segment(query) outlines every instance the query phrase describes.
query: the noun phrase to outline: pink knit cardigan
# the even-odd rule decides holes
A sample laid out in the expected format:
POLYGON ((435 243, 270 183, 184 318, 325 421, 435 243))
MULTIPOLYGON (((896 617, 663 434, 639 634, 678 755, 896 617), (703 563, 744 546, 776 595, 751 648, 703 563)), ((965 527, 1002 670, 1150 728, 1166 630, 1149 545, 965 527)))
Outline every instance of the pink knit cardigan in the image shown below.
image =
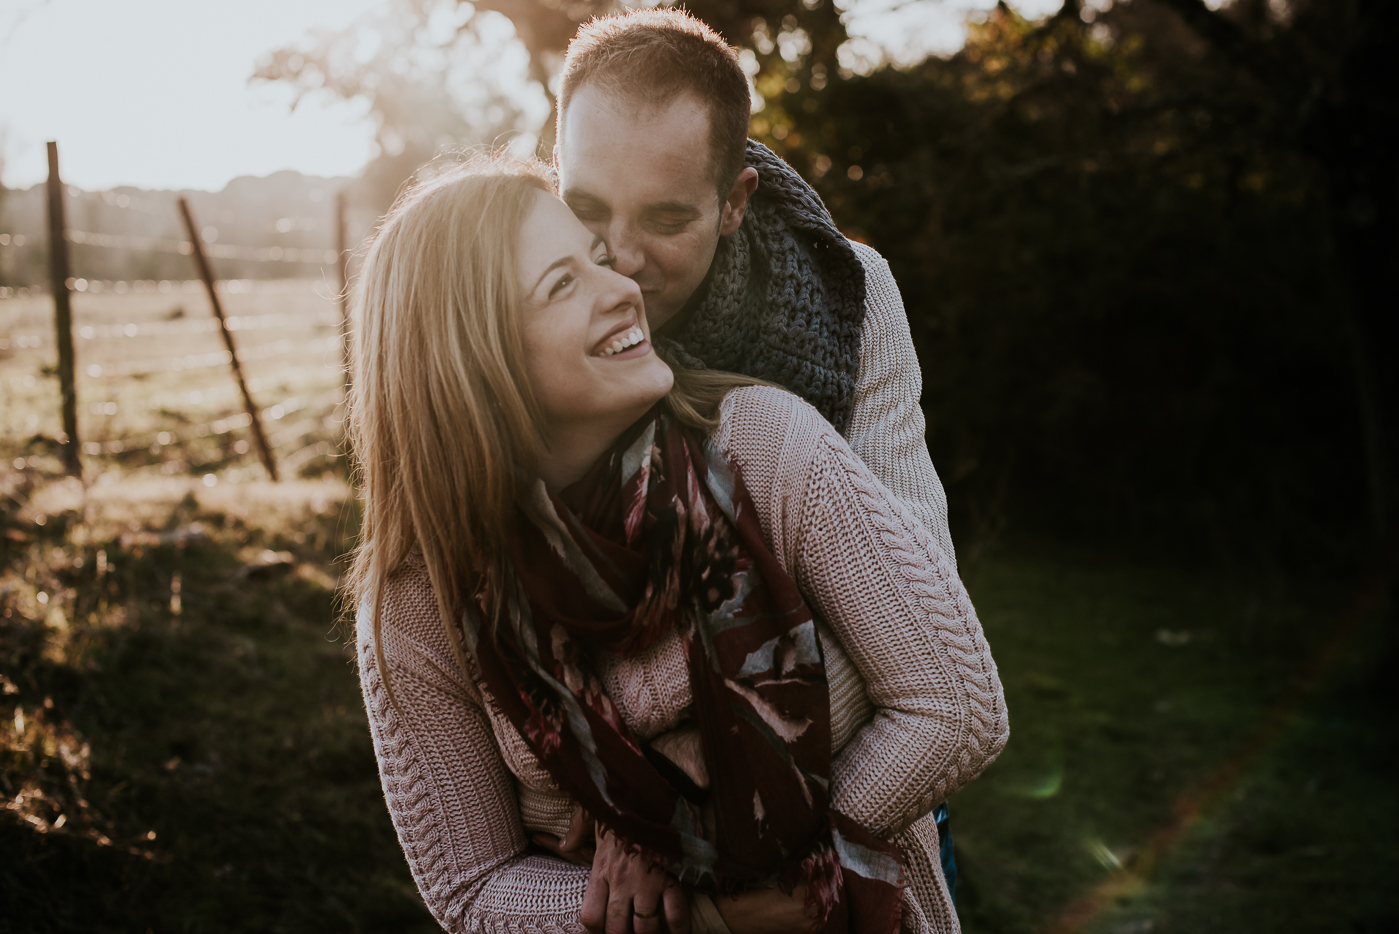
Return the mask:
MULTIPOLYGON (((714 443, 739 465, 773 552, 797 582, 816 617, 826 655, 832 709, 834 806, 904 848, 910 860, 903 929, 914 932, 959 931, 939 864, 937 829, 930 810, 979 774, 998 754, 1008 738, 1008 719, 998 674, 973 607, 946 551, 812 407, 784 390, 756 387, 734 391, 725 401, 714 443)), ((528 849, 529 832, 563 833, 575 804, 550 779, 508 722, 497 716, 453 658, 424 566, 412 558, 390 578, 381 610, 383 649, 398 707, 390 704, 375 658, 368 607, 359 613, 358 642, 361 680, 388 806, 414 877, 430 910, 447 931, 575 932, 588 870, 528 849)), ((623 719, 647 740, 680 724, 692 703, 680 641, 672 636, 631 660, 600 653, 595 662, 623 719)))

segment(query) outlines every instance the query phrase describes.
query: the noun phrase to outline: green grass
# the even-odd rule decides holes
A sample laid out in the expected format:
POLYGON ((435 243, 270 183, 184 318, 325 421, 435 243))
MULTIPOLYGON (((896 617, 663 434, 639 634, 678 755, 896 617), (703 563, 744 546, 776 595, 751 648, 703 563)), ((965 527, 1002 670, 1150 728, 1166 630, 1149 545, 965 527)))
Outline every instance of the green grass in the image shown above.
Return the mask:
POLYGON ((1007 749, 984 777, 953 799, 954 837, 967 884, 959 893, 965 931, 1024 932, 1079 929, 1098 932, 1376 931, 1393 929, 1399 910, 1390 880, 1399 876, 1395 704, 1384 683, 1386 651, 1377 611, 1350 613, 1350 586, 1305 587, 1297 581, 1243 583, 1209 574, 1136 566, 1121 560, 1038 545, 991 557, 970 574, 969 584, 1006 687, 1012 737, 1007 749), (1101 902, 1072 917, 1065 910, 1095 892, 1101 902))
MULTIPOLYGON (((20 709, 25 732, 0 726, 0 788, 10 807, 0 826, 0 931, 403 931, 435 929, 415 893, 384 806, 350 652, 336 626, 331 559, 347 549, 353 521, 340 508, 343 486, 302 483, 268 506, 248 511, 202 502, 203 486, 172 481, 155 495, 145 490, 138 517, 125 495, 81 504, 83 512, 52 508, 43 527, 32 524, 32 505, 9 525, 0 642, 0 671, 17 690, 2 697, 6 722, 20 709), (179 615, 172 611, 172 579, 179 574, 179 615), (286 552, 271 566, 257 570, 268 552, 286 552), (181 546, 173 531, 202 529, 181 546)), ((239 493, 271 498, 274 492, 244 483, 239 493)))
MULTIPOLYGON (((338 480, 204 485, 170 478, 82 487, 25 470, 0 473, 0 676, 0 931, 435 931, 418 899, 384 807, 350 652, 335 621, 335 559, 350 547, 356 519, 338 480)), ((1394 928, 1396 744, 1383 659, 1391 657, 1372 612, 1337 638, 1355 582, 1325 586, 1221 577, 1029 543, 990 553, 966 573, 1007 689, 1013 738, 1000 760, 951 804, 964 885, 959 892, 964 929, 973 934, 1048 931, 1084 896, 1105 895, 1073 928, 1095 932, 1380 931, 1394 928), (1198 803, 1198 817, 1176 821, 1181 801, 1198 803)))

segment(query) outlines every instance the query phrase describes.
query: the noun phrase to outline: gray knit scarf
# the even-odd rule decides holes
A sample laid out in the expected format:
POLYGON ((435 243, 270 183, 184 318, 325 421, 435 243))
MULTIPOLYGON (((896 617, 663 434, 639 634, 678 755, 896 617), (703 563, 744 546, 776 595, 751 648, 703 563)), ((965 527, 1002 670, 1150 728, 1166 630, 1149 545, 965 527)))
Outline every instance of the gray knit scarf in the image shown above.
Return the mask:
POLYGON ((850 418, 859 363, 866 291, 864 269, 849 242, 840 234, 819 196, 793 169, 762 144, 749 139, 745 163, 758 171, 759 183, 740 228, 733 236, 721 237, 705 287, 658 340, 662 352, 683 366, 733 371, 777 383, 808 400, 843 434, 850 418))

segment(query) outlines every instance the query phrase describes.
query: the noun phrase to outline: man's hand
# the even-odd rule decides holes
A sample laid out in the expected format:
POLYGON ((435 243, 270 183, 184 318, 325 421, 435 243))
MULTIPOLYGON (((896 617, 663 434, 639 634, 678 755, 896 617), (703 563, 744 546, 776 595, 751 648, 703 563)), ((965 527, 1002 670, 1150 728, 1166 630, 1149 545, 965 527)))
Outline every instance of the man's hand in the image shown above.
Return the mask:
POLYGON ((592 866, 594 858, 594 822, 583 807, 579 805, 572 816, 569 828, 565 836, 560 838, 552 834, 542 833, 533 834, 531 838, 534 843, 552 852, 559 857, 577 865, 592 866))
POLYGON ((670 934, 689 934, 690 922, 688 893, 670 874, 638 854, 630 852, 626 844, 609 831, 598 828, 595 833, 596 848, 590 877, 579 920, 591 934, 660 934, 663 921, 670 934))

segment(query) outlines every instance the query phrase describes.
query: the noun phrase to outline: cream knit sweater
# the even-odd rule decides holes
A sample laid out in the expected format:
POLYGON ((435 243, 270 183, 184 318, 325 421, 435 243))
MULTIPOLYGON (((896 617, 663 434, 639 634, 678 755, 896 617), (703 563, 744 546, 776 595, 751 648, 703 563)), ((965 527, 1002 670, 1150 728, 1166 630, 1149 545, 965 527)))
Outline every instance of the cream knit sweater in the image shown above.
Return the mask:
MULTIPOLYGON (((978 775, 1004 747, 1009 728, 1001 686, 978 620, 955 570, 946 524, 945 499, 922 442, 918 371, 896 287, 876 252, 856 245, 868 272, 870 298, 857 399, 847 442, 809 405, 779 389, 736 390, 724 403, 715 443, 739 464, 772 550, 801 588, 816 618, 826 654, 832 712, 834 806, 904 848, 910 860, 903 927, 912 933, 959 931, 939 863, 937 829, 929 810, 978 775)), ((373 651, 369 613, 361 607, 357 630, 361 680, 386 799, 412 872, 429 909, 447 931, 582 931, 578 916, 588 871, 546 855, 528 855, 529 832, 564 833, 575 803, 557 789, 510 724, 498 718, 454 661, 424 566, 412 558, 389 582, 381 610, 384 653, 398 707, 390 704, 373 651)), ((673 728, 686 717, 692 700, 680 641, 672 636, 629 661, 601 654, 594 661, 627 725, 646 740, 673 728)))
POLYGON ((861 357, 857 378, 855 400, 846 438, 852 450, 869 466, 877 478, 914 514, 944 552, 955 572, 956 560, 948 525, 948 502, 926 446, 926 425, 920 402, 922 391, 921 373, 901 295, 887 263, 879 253, 867 245, 851 242, 866 274, 866 314, 861 333, 861 357))

